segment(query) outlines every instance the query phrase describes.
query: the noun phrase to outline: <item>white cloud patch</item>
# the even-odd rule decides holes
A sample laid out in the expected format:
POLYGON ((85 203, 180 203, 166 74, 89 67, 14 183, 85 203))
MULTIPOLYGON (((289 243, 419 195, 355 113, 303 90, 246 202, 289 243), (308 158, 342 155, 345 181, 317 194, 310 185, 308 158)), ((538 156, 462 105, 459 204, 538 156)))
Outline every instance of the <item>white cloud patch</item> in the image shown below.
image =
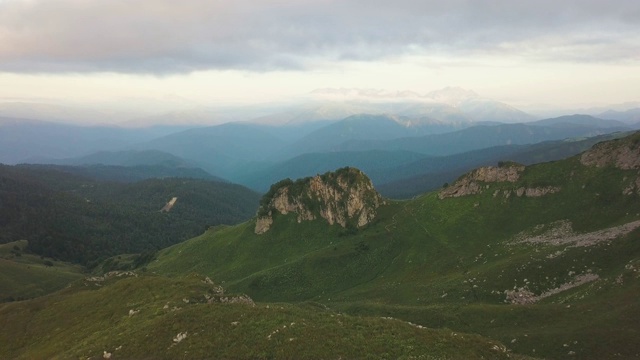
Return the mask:
POLYGON ((579 62, 640 62, 640 2, 636 0, 538 0, 534 1, 488 0, 413 1, 409 0, 318 0, 296 1, 272 0, 233 1, 217 0, 140 0, 136 1, 112 0, 0 0, 0 72, 110 72, 167 74, 212 69, 232 69, 262 71, 281 69, 310 69, 318 62, 351 60, 373 61, 406 55, 431 55, 452 56, 491 55, 524 57, 532 60, 579 62))

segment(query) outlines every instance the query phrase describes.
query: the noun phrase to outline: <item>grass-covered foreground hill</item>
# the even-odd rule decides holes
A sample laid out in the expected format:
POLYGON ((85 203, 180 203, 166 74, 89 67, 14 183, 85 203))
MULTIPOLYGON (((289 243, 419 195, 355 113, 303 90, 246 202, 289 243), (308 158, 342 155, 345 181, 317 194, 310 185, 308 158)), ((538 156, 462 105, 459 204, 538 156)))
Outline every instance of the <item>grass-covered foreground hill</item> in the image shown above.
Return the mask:
POLYGON ((174 278, 155 276, 137 276, 133 273, 120 272, 85 279, 60 292, 30 301, 0 305, 0 357, 8 359, 221 359, 261 359, 278 358, 301 359, 340 358, 472 359, 477 358, 507 359, 510 355, 503 344, 480 336, 445 330, 429 329, 392 318, 351 316, 327 309, 319 304, 255 303, 245 295, 225 294, 223 289, 204 277, 196 275, 174 278))
POLYGON ((525 167, 504 161, 500 167, 479 169, 464 176, 447 188, 409 201, 391 202, 379 208, 375 220, 354 234, 322 221, 298 222, 296 213, 279 216, 266 234, 255 235, 253 221, 232 227, 217 227, 194 239, 164 250, 148 268, 155 273, 174 276, 197 272, 223 283, 232 291, 244 292, 259 302, 317 302, 353 315, 389 316, 425 326, 479 334, 501 341, 514 351, 534 356, 557 358, 603 358, 640 356, 640 302, 640 221, 640 134, 598 145, 586 153, 564 160, 525 167))

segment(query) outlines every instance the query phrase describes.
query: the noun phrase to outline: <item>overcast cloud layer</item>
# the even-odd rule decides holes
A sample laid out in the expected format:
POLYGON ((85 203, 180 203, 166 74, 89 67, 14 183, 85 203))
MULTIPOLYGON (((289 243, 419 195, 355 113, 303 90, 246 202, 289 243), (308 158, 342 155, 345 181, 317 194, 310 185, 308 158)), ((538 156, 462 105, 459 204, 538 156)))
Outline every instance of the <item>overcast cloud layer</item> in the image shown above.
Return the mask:
POLYGON ((455 0, 444 1, 422 0, 329 0, 287 1, 265 0, 240 1, 198 0, 92 0, 0 0, 0 71, 25 73, 70 72, 179 73, 210 69, 231 69, 265 71, 277 69, 309 69, 328 61, 354 60, 372 61, 408 55, 429 56, 498 56, 523 58, 529 61, 595 62, 640 62, 640 0, 567 0, 505 1, 455 0))

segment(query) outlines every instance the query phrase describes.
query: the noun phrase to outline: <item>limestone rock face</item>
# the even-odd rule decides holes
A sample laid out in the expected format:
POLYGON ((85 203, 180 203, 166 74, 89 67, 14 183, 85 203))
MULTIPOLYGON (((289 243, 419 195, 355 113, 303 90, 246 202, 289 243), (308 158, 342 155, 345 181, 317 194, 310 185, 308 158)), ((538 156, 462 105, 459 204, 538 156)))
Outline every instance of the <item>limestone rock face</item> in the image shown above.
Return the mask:
POLYGON ((520 174, 526 167, 515 164, 506 166, 496 167, 491 166, 487 167, 482 167, 474 170, 457 181, 452 185, 440 191, 438 195, 440 199, 464 196, 481 193, 483 188, 480 183, 507 182, 516 182, 519 178, 520 174))
MULTIPOLYGON (((640 170, 640 131, 634 134, 624 138, 600 143, 595 145, 589 150, 583 153, 580 158, 580 162, 586 166, 604 167, 611 166, 623 170, 640 170)), ((640 171, 630 179, 625 178, 622 191, 624 195, 640 194, 640 171)))
POLYGON ((597 144, 581 155, 580 160, 583 165, 600 167, 611 166, 624 170, 636 169, 640 169, 640 134, 636 133, 636 135, 623 139, 605 142, 597 144))
POLYGON ((269 212, 269 216, 258 217, 256 221, 255 232, 256 234, 260 234, 264 233, 269 230, 270 226, 273 224, 273 220, 271 216, 271 212, 269 212))
POLYGON ((270 229, 277 214, 285 215, 291 213, 297 214, 297 222, 313 220, 323 217, 330 225, 337 224, 345 228, 349 224, 359 227, 365 226, 375 218, 377 209, 383 202, 381 196, 377 193, 368 177, 358 169, 352 168, 344 168, 337 171, 295 181, 287 180, 275 184, 262 200, 258 213, 255 230, 255 234, 261 234, 266 232, 270 229))
POLYGON ((511 166, 497 167, 493 167, 491 166, 478 168, 470 173, 469 176, 471 180, 485 182, 515 182, 519 179, 520 173, 526 168, 522 165, 509 165, 511 166))

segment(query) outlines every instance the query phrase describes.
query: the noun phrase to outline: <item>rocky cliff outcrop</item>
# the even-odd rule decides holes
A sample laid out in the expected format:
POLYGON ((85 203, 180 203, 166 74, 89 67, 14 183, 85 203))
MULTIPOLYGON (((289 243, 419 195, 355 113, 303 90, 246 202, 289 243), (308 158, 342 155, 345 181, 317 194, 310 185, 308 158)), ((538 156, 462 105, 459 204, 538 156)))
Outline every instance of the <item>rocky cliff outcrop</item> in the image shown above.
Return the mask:
MULTIPOLYGON (((580 156, 580 162, 586 166, 604 167, 611 166, 623 170, 640 170, 640 131, 628 137, 615 140, 598 143, 580 156)), ((622 193, 625 195, 640 194, 640 172, 630 176, 631 177, 624 176, 622 193)))
POLYGON ((611 166, 624 170, 636 169, 640 169, 640 132, 631 136, 621 139, 599 143, 581 155, 580 160, 583 165, 600 167, 611 166))
POLYGON ((376 215, 376 210, 383 202, 381 196, 377 193, 368 177, 358 169, 352 168, 343 168, 334 172, 330 172, 310 178, 301 179, 294 182, 288 179, 273 185, 270 190, 262 199, 256 222, 255 233, 260 234, 267 232, 271 227, 277 214, 285 215, 291 213, 296 214, 298 222, 324 218, 330 225, 337 224, 343 227, 352 226, 361 227, 372 221, 376 215))
POLYGON ((441 190, 438 195, 440 199, 471 195, 480 193, 484 187, 481 183, 508 182, 516 182, 519 178, 521 173, 525 167, 519 164, 511 163, 496 167, 491 166, 479 168, 465 175, 453 184, 441 190))

